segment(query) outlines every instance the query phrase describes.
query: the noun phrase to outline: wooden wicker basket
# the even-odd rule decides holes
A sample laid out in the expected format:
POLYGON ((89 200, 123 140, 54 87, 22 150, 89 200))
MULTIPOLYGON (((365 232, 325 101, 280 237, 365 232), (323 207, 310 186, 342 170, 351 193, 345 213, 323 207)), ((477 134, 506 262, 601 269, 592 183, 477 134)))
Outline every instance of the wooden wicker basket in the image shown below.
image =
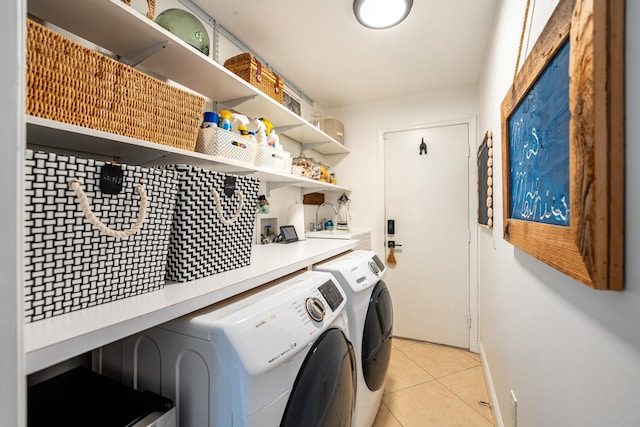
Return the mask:
MULTIPOLYGON (((148 19, 152 20, 154 19, 155 11, 155 0, 147 0, 148 11, 146 15, 148 19)), ((131 0, 122 0, 123 3, 129 6, 131 6, 131 0)))
POLYGON ((27 55, 27 114, 189 150, 194 150, 198 132, 204 112, 205 99, 160 81, 81 45, 33 21, 28 20, 27 55))
POLYGON ((224 62, 224 67, 228 69, 278 102, 283 104, 284 100, 284 82, 282 78, 274 73, 272 70, 265 66, 250 53, 244 53, 228 59, 224 62))

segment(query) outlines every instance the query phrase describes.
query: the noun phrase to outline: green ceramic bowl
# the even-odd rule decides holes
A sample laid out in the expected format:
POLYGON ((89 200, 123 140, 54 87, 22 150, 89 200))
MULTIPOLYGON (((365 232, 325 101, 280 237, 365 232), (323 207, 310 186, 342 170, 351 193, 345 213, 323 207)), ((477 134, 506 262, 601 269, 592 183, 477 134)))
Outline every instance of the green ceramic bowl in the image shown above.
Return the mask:
POLYGON ((208 56, 209 52, 210 43, 208 34, 204 26, 198 18, 189 12, 181 9, 168 9, 159 14, 155 20, 155 22, 190 45, 196 48, 204 54, 208 56))

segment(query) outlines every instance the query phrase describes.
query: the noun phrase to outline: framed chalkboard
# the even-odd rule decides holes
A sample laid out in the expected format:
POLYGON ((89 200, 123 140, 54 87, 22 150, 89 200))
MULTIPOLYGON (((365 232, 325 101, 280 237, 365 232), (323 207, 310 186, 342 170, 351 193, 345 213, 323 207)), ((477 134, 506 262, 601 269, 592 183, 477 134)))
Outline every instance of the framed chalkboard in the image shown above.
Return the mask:
POLYGON ((511 192, 510 196, 509 217, 518 219, 565 226, 569 226, 570 207, 569 168, 569 124, 570 120, 569 103, 569 42, 567 39, 558 50, 532 86, 514 110, 508 120, 509 142, 510 186, 511 192))
POLYGON ((493 228, 493 135, 491 131, 486 131, 482 142, 478 148, 477 154, 478 186, 478 224, 489 228, 493 228))
POLYGON ((560 0, 554 12, 516 77, 501 106, 502 136, 502 159, 503 237, 511 244, 592 288, 604 290, 622 290, 624 286, 624 0, 560 0))

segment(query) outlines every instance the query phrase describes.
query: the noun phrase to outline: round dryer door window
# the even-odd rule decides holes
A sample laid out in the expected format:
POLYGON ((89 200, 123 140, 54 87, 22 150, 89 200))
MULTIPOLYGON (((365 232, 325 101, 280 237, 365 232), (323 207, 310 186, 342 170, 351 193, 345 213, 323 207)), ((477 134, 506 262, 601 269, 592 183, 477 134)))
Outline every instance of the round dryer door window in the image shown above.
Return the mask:
POLYGON ((304 426, 333 427, 350 427, 355 403, 356 374, 355 365, 355 357, 352 345, 347 339, 342 331, 336 328, 331 328, 324 332, 315 342, 307 354, 295 382, 282 419, 281 426, 294 427, 304 426))
POLYGON ((363 376, 367 385, 370 390, 375 391, 381 388, 384 384, 386 373, 388 369, 392 347, 392 341, 393 311, 391 297, 386 285, 383 281, 379 281, 375 287, 371 295, 363 332, 362 351, 361 357, 362 361, 363 376))

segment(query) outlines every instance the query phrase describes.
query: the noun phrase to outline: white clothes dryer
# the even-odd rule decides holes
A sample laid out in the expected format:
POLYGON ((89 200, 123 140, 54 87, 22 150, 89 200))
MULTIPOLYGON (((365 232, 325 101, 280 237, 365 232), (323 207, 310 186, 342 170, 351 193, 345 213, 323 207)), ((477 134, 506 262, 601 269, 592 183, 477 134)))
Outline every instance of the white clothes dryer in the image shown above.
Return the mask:
POLYGON ((390 294, 383 279, 386 271, 385 265, 373 251, 357 250, 316 266, 314 270, 332 272, 347 295, 347 311, 349 318, 349 330, 357 360, 357 383, 356 408, 352 425, 358 427, 368 427, 373 424, 383 395, 385 379, 391 355, 392 342, 393 310, 390 294))
POLYGON ((180 427, 283 426, 350 426, 355 406, 356 381, 355 356, 349 337, 346 295, 330 273, 307 271, 293 278, 232 302, 219 304, 161 325, 125 339, 122 344, 122 362, 123 378, 130 378, 135 388, 160 391, 175 402, 177 416, 180 427))

